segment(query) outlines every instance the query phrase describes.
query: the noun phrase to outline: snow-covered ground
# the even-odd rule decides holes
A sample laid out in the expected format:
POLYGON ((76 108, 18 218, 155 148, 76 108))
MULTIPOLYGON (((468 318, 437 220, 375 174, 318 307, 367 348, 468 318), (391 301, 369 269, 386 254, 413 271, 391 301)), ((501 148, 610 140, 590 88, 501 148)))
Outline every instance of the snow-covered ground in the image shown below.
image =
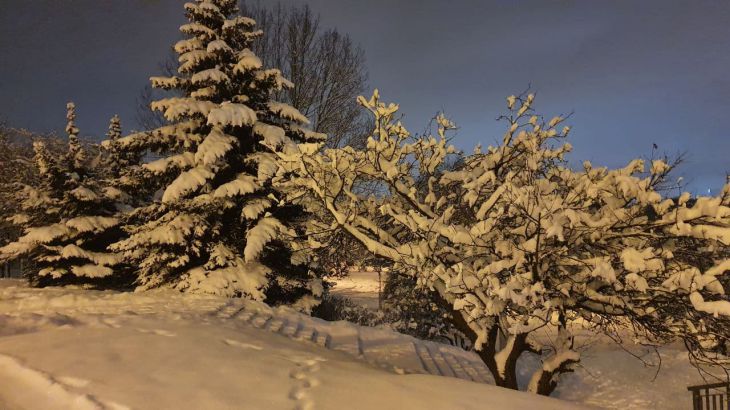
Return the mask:
MULTIPOLYGON (((680 344, 672 345, 660 349, 661 363, 653 350, 629 344, 620 347, 606 337, 598 337, 579 331, 578 344, 583 345, 581 364, 573 374, 564 375, 563 381, 553 395, 563 399, 607 409, 686 409, 692 407, 690 392, 686 391, 686 386, 706 383, 694 367, 690 366, 686 352, 680 344), (631 355, 640 356, 643 362, 631 355)), ((350 298, 355 303, 374 309, 378 307, 378 283, 377 274, 372 272, 354 272, 347 277, 335 279, 335 284, 331 293, 350 298)), ((519 375, 521 385, 526 385, 531 375, 528 371, 519 375)), ((547 342, 552 335, 547 334, 543 336, 547 342)))
POLYGON ((16 281, 0 280, 0 409, 10 409, 406 409, 579 409, 582 405, 498 388, 483 382, 491 379, 474 354, 449 347, 425 342, 382 329, 363 328, 344 322, 323 322, 284 308, 273 309, 262 304, 242 300, 159 292, 130 294, 53 288, 28 289, 16 281))
MULTIPOLYGON (((583 353, 582 367, 564 379, 555 396, 572 402, 544 398, 490 386, 492 378, 475 354, 452 347, 419 340, 384 329, 365 328, 344 322, 326 322, 283 308, 274 308, 246 300, 180 294, 173 292, 121 293, 52 288, 28 289, 21 281, 0 279, 0 409, 208 409, 231 408, 260 409, 422 409, 499 409, 522 408, 561 409, 595 407, 611 409, 683 409, 692 407, 686 385, 703 383, 679 345, 662 349, 662 369, 655 378, 657 367, 647 367, 615 345, 597 338, 583 353)), ((644 359, 656 361, 649 353, 644 359)), ((641 349, 631 349, 636 354, 642 354, 641 349)))

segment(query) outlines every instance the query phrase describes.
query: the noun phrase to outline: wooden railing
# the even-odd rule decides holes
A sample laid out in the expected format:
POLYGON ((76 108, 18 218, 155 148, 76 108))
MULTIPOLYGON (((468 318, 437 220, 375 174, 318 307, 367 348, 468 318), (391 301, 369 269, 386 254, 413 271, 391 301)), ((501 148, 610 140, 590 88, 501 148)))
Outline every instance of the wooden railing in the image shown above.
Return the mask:
POLYGON ((693 410, 729 410, 730 384, 726 382, 724 383, 719 383, 691 386, 687 388, 692 394, 693 410))

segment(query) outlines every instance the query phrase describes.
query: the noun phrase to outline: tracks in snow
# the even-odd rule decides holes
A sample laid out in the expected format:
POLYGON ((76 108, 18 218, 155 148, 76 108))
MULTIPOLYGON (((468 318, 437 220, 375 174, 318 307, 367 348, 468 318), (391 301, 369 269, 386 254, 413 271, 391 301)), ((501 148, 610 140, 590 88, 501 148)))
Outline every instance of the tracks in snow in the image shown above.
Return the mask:
POLYGON ((237 324, 243 324, 274 333, 296 340, 315 344, 328 349, 340 351, 365 361, 377 367, 403 374, 408 373, 428 374, 451 377, 482 383, 490 383, 492 379, 485 366, 475 354, 453 347, 420 340, 385 329, 367 328, 344 322, 328 322, 303 315, 287 308, 272 308, 240 299, 229 301, 210 313, 215 319, 237 324))

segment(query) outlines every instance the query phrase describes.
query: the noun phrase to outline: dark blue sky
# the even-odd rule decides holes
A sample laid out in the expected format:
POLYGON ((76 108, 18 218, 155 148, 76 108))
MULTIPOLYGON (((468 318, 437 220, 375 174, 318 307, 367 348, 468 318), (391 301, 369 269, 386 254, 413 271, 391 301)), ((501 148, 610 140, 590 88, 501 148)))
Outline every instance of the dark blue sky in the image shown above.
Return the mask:
MULTIPOLYGON (((537 108, 548 116, 573 111, 572 158, 617 167, 636 156, 650 155, 653 142, 669 154, 685 151, 690 155, 681 171, 693 192, 716 190, 723 184, 725 172, 730 170, 730 128, 726 123, 730 107, 730 2, 722 0, 691 1, 653 0, 515 0, 487 1, 309 0, 311 7, 322 16, 322 24, 350 34, 366 51, 371 86, 379 88, 384 98, 400 103, 411 131, 419 131, 436 111, 443 110, 462 127, 453 143, 469 151, 475 143, 491 144, 501 136, 504 126, 493 121, 504 109, 504 97, 524 90, 529 83, 538 94, 537 108)), ((66 100, 76 101, 81 134, 99 136, 105 132, 109 117, 118 112, 126 129, 134 128, 135 99, 149 76, 157 74, 157 67, 178 35, 177 28, 184 20, 180 0, 2 0, 0 15, 0 117, 12 125, 39 131, 63 129, 66 100)), ((284 3, 305 4, 299 0, 288 0, 284 3)))

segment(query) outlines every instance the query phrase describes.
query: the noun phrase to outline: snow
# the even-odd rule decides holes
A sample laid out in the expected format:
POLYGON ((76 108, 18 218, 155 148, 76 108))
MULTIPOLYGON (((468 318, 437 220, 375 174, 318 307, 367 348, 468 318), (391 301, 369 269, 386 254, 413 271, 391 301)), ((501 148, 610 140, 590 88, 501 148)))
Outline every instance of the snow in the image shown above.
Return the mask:
POLYGON ((267 275, 270 273, 270 269, 264 265, 255 262, 247 263, 238 259, 235 265, 210 271, 200 268, 196 268, 190 271, 177 288, 191 292, 232 297, 242 293, 255 300, 263 300, 265 296, 263 291, 268 283, 267 275))
POLYGON ((182 173, 166 188, 162 197, 162 202, 173 202, 194 191, 199 188, 207 182, 207 180, 213 178, 214 174, 206 167, 197 167, 182 173))
POLYGON ((44 261, 53 261, 61 259, 82 258, 92 261, 99 265, 110 266, 117 264, 121 262, 121 257, 116 254, 88 251, 74 244, 69 244, 62 247, 47 247, 57 252, 57 255, 48 256, 43 258, 44 261))
MULTIPOLYGON (((578 330, 576 334, 576 342, 580 347, 581 364, 574 373, 563 375, 554 396, 568 400, 607 409, 643 410, 652 408, 679 409, 691 408, 691 398, 686 390, 686 386, 705 383, 697 371, 690 365, 687 354, 681 343, 674 343, 658 349, 662 356, 660 370, 657 374, 658 360, 653 350, 630 343, 620 347, 606 337, 593 335, 586 331, 578 330), (648 365, 630 355, 627 351, 642 358, 648 365)), ((336 284, 331 290, 332 294, 349 298, 357 304, 376 309, 378 297, 377 274, 357 271, 346 277, 333 279, 336 284)), ((523 368, 518 375, 521 386, 528 386, 534 375, 523 368)), ((522 364, 533 362, 531 367, 546 366, 559 360, 549 360, 542 364, 534 357, 519 359, 522 364)), ((547 344, 552 343, 555 335, 540 330, 538 340, 547 344)), ((575 352, 565 351, 560 359, 576 359, 575 352)))
POLYGON ((182 169, 188 168, 194 165, 195 161, 193 152, 185 152, 183 153, 174 155, 158 159, 142 165, 142 167, 155 174, 160 174, 168 171, 170 166, 174 165, 182 169))
POLYGON ((214 197, 230 197, 252 193, 261 188, 254 177, 243 173, 237 176, 235 180, 223 184, 214 191, 214 197))
POLYGON ((190 38, 188 39, 184 39, 180 40, 173 46, 174 50, 178 53, 183 53, 202 48, 203 44, 200 39, 194 38, 190 38))
POLYGON ((255 198, 247 202, 247 203, 243 208, 241 212, 242 216, 246 219, 251 220, 257 219, 260 214, 271 206, 271 201, 267 199, 263 198, 255 198))
POLYGON ((196 232, 196 229, 200 229, 202 222, 199 218, 188 214, 180 214, 175 216, 172 220, 165 218, 163 220, 150 222, 145 226, 146 230, 136 233, 129 238, 121 242, 114 244, 114 248, 126 251, 137 251, 142 248, 151 244, 166 245, 177 245, 184 244, 192 234, 196 232))
MULTIPOLYGON (((93 397, 85 394, 76 394, 64 383, 45 373, 28 367, 13 357, 0 355, 0 374, 13 375, 13 379, 6 379, 12 387, 18 386, 20 401, 31 403, 39 408, 43 406, 50 408, 64 408, 83 410, 95 410, 115 407, 120 410, 127 407, 110 403, 101 403, 93 397), (45 392, 45 397, 36 394, 40 391, 45 392)), ((0 401, 4 409, 6 404, 0 401)))
POLYGON ((274 147, 274 148, 286 143, 290 143, 291 141, 286 135, 284 130, 280 127, 266 124, 265 123, 257 122, 253 128, 253 132, 263 138, 263 144, 269 147, 274 147))
POLYGON ((239 55, 237 64, 234 66, 233 71, 238 74, 248 72, 246 71, 260 69, 263 65, 261 60, 252 51, 248 49, 244 49, 239 55))
POLYGON ((33 290, 17 286, 19 282, 0 280, 0 387, 0 407, 25 410, 88 409, 235 408, 275 410, 297 408, 338 409, 413 409, 436 408, 480 409, 577 409, 585 406, 469 381, 483 374, 473 354, 380 329, 363 328, 344 322, 326 322, 306 316, 287 308, 274 309, 257 302, 164 291, 149 293, 119 293, 50 288, 33 290), (431 375, 427 368, 438 374, 450 372, 449 377, 431 375))
POLYGON ((245 105, 236 103, 224 102, 218 107, 211 109, 207 117, 207 122, 209 125, 230 126, 249 126, 254 124, 257 118, 255 112, 245 105))
POLYGON ((730 316, 730 301, 725 300, 711 301, 705 301, 701 294, 698 292, 692 292, 689 297, 691 302, 693 306, 696 310, 712 314, 716 316, 721 315, 725 315, 730 316))
POLYGON ((201 24, 197 23, 188 23, 180 26, 180 31, 184 33, 198 36, 200 35, 204 35, 210 38, 215 38, 216 36, 215 32, 209 28, 201 24))
POLYGON ((191 80, 192 83, 197 85, 204 84, 210 84, 208 83, 217 84, 231 81, 224 72, 214 68, 200 71, 192 75, 191 80))
POLYGON ((0 248, 0 254, 19 255, 24 253, 34 248, 37 244, 48 243, 58 238, 69 234, 69 228, 62 224, 54 224, 52 225, 27 229, 25 235, 19 238, 17 241, 0 248))
POLYGON ((225 20, 222 27, 224 30, 232 28, 238 26, 246 26, 251 27, 255 26, 256 22, 252 19, 248 17, 241 16, 237 16, 230 19, 225 20))
POLYGON ((259 152, 257 153, 251 154, 251 160, 256 162, 258 166, 257 173, 257 177, 260 181, 264 181, 273 177, 276 173, 279 168, 279 164, 276 160, 276 158, 273 154, 265 152, 259 152))
POLYGON ((149 78, 150 81, 153 87, 157 88, 170 89, 182 86, 186 81, 176 77, 172 77, 154 76, 149 78))
POLYGON ((246 234, 246 245, 244 249, 244 257, 247 262, 255 261, 263 249, 265 245, 273 239, 277 237, 279 232, 287 229, 275 217, 264 217, 252 228, 250 228, 246 234))
POLYGON ((199 115, 208 116, 211 110, 215 109, 218 105, 209 101, 200 101, 190 98, 182 98, 174 97, 159 100, 151 103, 150 106, 153 110, 163 111, 166 119, 170 121, 175 121, 185 116, 199 115))
POLYGON ((227 152, 231 150, 236 141, 234 137, 227 135, 218 127, 214 127, 209 134, 198 147, 197 151, 195 154, 195 162, 199 165, 211 165, 216 163, 221 158, 225 156, 227 152))
POLYGON ((627 247, 621 253, 621 259, 625 268, 631 272, 640 272, 646 270, 650 270, 654 271, 659 270, 663 267, 662 261, 658 259, 653 258, 653 248, 647 248, 642 251, 639 251, 633 248, 627 247))
POLYGON ((80 266, 73 266, 71 269, 74 275, 93 278, 97 278, 109 276, 114 272, 111 268, 105 266, 92 264, 87 264, 80 266))
POLYGON ((207 52, 210 53, 222 52, 223 53, 232 53, 231 47, 223 40, 215 40, 208 43, 207 48, 207 52))
POLYGON ((100 232, 119 224, 119 219, 115 217, 91 216, 82 216, 67 220, 65 223, 66 226, 75 230, 80 233, 89 232, 100 232))
POLYGON ((274 113, 282 117, 296 122, 305 124, 309 124, 309 120, 295 108, 287 104, 279 102, 269 102, 268 105, 269 109, 274 113))
POLYGON ((275 84, 275 88, 278 90, 294 88, 294 84, 283 76, 280 70, 273 68, 257 71, 256 78, 262 81, 269 81, 273 80, 275 84))
POLYGON ((80 186, 70 191, 70 193, 80 201, 94 201, 98 200, 98 195, 94 191, 82 186, 80 186))
POLYGON ((194 69, 200 62, 211 59, 214 57, 205 50, 197 49, 192 49, 192 50, 185 52, 179 56, 178 60, 180 63, 180 67, 178 68, 178 72, 183 73, 193 71, 194 69))

